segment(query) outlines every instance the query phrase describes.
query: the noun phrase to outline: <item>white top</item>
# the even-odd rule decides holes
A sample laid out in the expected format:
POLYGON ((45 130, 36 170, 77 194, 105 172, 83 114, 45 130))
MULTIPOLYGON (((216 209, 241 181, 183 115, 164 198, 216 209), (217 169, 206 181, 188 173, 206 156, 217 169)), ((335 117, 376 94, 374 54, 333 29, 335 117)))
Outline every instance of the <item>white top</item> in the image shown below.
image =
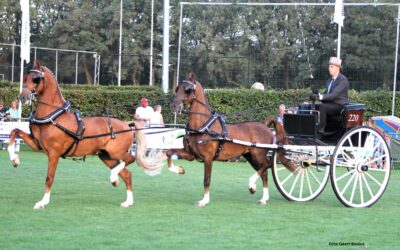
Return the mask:
POLYGON ((145 107, 144 107, 141 106, 136 109, 135 114, 137 117, 137 119, 146 121, 148 124, 151 119, 151 116, 152 118, 154 112, 153 108, 149 106, 145 107))
POLYGON ((164 123, 162 118, 162 114, 159 112, 157 112, 155 111, 152 116, 150 121, 150 125, 151 124, 159 125, 164 123))

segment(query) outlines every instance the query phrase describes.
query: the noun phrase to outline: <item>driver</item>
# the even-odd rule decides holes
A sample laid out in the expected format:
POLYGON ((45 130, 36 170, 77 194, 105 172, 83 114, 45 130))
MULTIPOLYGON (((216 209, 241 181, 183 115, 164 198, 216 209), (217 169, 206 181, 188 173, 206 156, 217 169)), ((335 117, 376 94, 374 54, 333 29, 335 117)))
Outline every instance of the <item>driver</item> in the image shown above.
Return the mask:
POLYGON ((317 128, 317 132, 320 134, 323 134, 326 126, 327 116, 334 116, 339 115, 342 109, 344 104, 348 103, 348 97, 349 83, 347 78, 342 74, 340 72, 342 60, 336 57, 331 57, 328 64, 328 68, 330 76, 326 84, 326 90, 324 94, 316 93, 311 95, 310 98, 312 101, 319 100, 322 102, 316 105, 316 109, 320 111, 320 122, 317 128))

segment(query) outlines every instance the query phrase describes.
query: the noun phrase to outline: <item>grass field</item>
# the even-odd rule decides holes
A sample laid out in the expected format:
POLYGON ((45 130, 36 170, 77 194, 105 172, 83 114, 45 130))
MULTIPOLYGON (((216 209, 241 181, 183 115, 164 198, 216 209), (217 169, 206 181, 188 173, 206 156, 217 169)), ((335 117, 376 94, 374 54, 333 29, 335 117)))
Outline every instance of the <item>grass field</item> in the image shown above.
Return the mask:
POLYGON ((119 204, 125 200, 125 188, 123 184, 115 188, 108 181, 110 171, 95 157, 91 157, 80 163, 69 160, 61 160, 52 190, 51 203, 43 210, 33 210, 34 203, 42 198, 47 167, 45 154, 26 151, 20 152, 21 166, 16 169, 11 167, 6 151, 0 151, 0 249, 331 249, 398 249, 400 242, 399 238, 400 212, 400 170, 393 171, 387 190, 379 202, 369 209, 349 209, 342 206, 335 196, 329 183, 322 195, 312 202, 296 203, 285 200, 277 191, 270 174, 270 202, 265 206, 260 206, 256 203, 261 196, 261 182, 257 182, 258 192, 254 195, 250 195, 247 188, 248 178, 254 173, 247 163, 231 163, 215 162, 213 170, 210 204, 204 208, 199 208, 194 205, 202 197, 203 167, 201 163, 195 162, 177 161, 186 168, 186 174, 180 177, 164 169, 161 175, 153 177, 148 176, 135 164, 128 167, 133 173, 135 205, 127 209, 120 208, 119 204), (352 242, 362 244, 351 246, 352 242))

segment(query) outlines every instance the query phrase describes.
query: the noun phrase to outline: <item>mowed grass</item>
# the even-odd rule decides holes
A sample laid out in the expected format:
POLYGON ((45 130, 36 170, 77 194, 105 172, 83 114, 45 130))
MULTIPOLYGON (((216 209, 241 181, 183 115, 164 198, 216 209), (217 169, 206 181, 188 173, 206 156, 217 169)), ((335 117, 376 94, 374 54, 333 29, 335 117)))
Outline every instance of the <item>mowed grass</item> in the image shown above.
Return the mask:
POLYGON ((265 206, 261 206, 256 203, 261 196, 261 180, 257 182, 258 192, 254 195, 249 194, 247 187, 248 179, 254 172, 247 163, 237 163, 215 162, 213 169, 210 204, 204 208, 197 208, 196 203, 203 196, 203 164, 198 162, 177 161, 178 164, 185 166, 186 174, 182 176, 171 173, 165 168, 159 176, 149 177, 135 164, 128 167, 133 173, 135 204, 126 210, 118 206, 126 197, 124 183, 114 189, 108 181, 110 172, 96 157, 88 157, 85 162, 75 162, 69 159, 60 161, 52 191, 50 204, 44 210, 33 210, 34 203, 42 198, 47 169, 47 159, 44 154, 27 151, 20 152, 21 164, 17 169, 12 168, 5 150, 0 152, 0 249, 297 249, 318 249, 337 248, 331 244, 343 245, 339 249, 398 249, 399 244, 400 206, 400 170, 393 171, 387 190, 379 202, 369 209, 351 209, 343 207, 334 195, 330 183, 320 197, 311 202, 299 203, 286 201, 276 189, 270 173, 270 202, 265 206), (360 243, 364 246, 351 246, 352 243, 360 243))

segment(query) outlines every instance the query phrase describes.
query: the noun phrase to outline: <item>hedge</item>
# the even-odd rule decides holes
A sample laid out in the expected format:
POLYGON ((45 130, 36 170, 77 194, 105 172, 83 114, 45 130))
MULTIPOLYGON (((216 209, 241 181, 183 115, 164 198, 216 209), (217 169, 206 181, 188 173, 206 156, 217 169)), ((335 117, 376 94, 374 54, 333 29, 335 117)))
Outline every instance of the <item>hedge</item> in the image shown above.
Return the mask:
MULTIPOLYGON (((64 97, 72 102, 73 107, 82 110, 83 116, 108 115, 128 121, 132 120, 135 109, 139 104, 139 100, 143 97, 149 98, 149 105, 153 106, 157 104, 162 105, 164 120, 168 123, 173 123, 173 114, 170 110, 169 105, 173 97, 173 93, 164 94, 159 87, 111 86, 73 85, 67 85, 61 85, 61 91, 64 97)), ((306 100, 311 92, 311 89, 301 89, 281 90, 273 89, 265 91, 252 90, 248 89, 217 89, 206 91, 206 95, 212 108, 222 114, 226 114, 228 122, 234 122, 256 120, 260 121, 268 117, 274 117, 277 113, 279 104, 283 103, 288 107, 295 107, 301 102, 306 100)), ((352 90, 349 93, 351 103, 352 102, 364 103, 369 110, 366 113, 367 116, 376 115, 387 115, 391 114, 392 96, 392 92, 385 90, 366 91, 360 92, 352 90)), ((5 101, 6 106, 10 105, 12 99, 16 98, 18 94, 19 88, 18 84, 12 84, 4 82, 0 82, 0 99, 5 101)), ((185 123, 188 115, 180 115, 177 121, 179 123, 185 123)), ((24 107, 22 116, 27 117, 32 108, 24 107)), ((400 106, 398 101, 395 108, 397 117, 399 114, 400 106)), ((396 99, 400 98, 399 93, 396 93, 396 99)))

